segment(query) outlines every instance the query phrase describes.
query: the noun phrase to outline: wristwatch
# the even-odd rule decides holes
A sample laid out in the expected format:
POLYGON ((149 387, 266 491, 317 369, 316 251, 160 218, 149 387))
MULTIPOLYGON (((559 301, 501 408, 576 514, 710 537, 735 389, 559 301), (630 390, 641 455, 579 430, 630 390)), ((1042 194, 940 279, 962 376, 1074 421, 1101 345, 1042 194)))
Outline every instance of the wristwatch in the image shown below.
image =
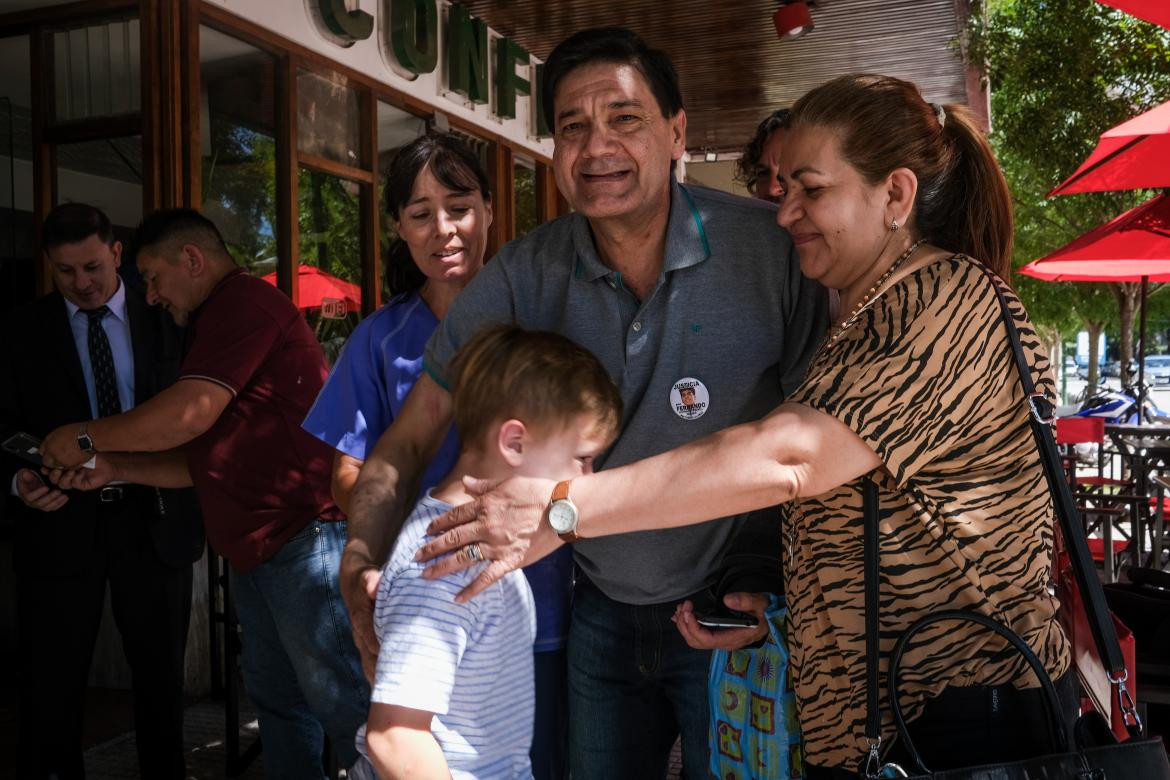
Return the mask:
POLYGON ((551 527, 563 541, 570 543, 575 542, 580 538, 576 532, 579 521, 578 509, 569 496, 569 491, 571 480, 564 480, 555 486, 548 509, 548 520, 551 527))
POLYGON ((77 436, 77 442, 80 449, 87 454, 92 454, 97 451, 91 436, 87 433, 88 423, 84 422, 80 426, 77 436))

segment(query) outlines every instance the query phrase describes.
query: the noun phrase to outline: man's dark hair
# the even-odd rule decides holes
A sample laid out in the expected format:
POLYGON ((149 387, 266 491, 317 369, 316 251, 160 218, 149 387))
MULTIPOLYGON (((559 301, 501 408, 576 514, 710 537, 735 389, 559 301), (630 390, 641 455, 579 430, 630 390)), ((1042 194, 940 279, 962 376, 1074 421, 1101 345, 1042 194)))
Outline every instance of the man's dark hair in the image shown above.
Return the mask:
POLYGON ((676 70, 668 56, 660 50, 652 49, 633 31, 618 26, 582 30, 562 41, 551 53, 545 64, 541 98, 542 106, 548 127, 555 133, 554 97, 559 81, 577 67, 596 63, 627 64, 637 69, 646 80, 665 118, 673 117, 684 107, 676 70))
POLYGON ((42 226, 42 247, 46 250, 83 241, 96 234, 106 246, 113 246, 115 238, 112 224, 106 214, 94 206, 82 203, 66 203, 57 206, 47 215, 42 226))
POLYGON ((139 252, 148 247, 163 250, 162 254, 168 254, 179 245, 190 243, 200 247, 204 251, 210 250, 219 252, 231 260, 231 256, 219 231, 211 221, 193 209, 186 208, 161 209, 146 217, 137 228, 135 236, 135 251, 139 252))
POLYGON ((736 177, 749 191, 755 194, 755 186, 761 173, 760 160, 764 145, 772 133, 787 126, 791 112, 789 108, 781 108, 773 112, 759 124, 753 137, 744 148, 742 155, 736 164, 736 177))

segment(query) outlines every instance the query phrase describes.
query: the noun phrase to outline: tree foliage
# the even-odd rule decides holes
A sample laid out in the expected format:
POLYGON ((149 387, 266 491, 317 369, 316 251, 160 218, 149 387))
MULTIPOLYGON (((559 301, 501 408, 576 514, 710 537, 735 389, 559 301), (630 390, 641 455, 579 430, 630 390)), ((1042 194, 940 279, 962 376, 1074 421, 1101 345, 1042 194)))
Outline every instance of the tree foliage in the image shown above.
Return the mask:
MULTIPOLYGON (((1073 172, 1094 148, 1100 133, 1170 98, 1170 32, 1089 0, 987 0, 972 14, 968 58, 984 68, 990 83, 993 121, 991 139, 1013 193, 1016 216, 1015 267, 1041 257, 1153 195, 1150 191, 1107 192, 1047 197, 1046 193, 1073 172)), ((1137 283, 1047 283, 1017 275, 1013 281, 1036 323, 1056 339, 1080 327, 1095 333, 1106 327, 1120 327, 1123 358, 1129 358, 1137 283)))

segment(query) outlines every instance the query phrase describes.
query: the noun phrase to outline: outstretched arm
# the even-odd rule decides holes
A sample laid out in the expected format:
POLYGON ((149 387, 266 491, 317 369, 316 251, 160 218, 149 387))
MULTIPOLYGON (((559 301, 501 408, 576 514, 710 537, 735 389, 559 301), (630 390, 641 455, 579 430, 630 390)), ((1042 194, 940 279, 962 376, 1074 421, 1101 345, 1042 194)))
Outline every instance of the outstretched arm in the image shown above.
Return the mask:
MULTIPOLYGON (((88 422, 88 432, 100 452, 160 452, 182 446, 210 429, 231 400, 232 392, 223 385, 203 379, 187 378, 180 380, 145 402, 124 413, 88 422)), ((85 462, 90 456, 79 448, 77 438, 80 422, 59 426, 44 439, 41 452, 47 466, 69 468, 85 462)))
MULTIPOLYGON (((684 526, 773 506, 796 498, 818 495, 882 466, 877 454, 847 426, 829 415, 799 404, 787 403, 760 421, 735 426, 651 458, 577 478, 572 482, 571 495, 581 517, 578 534, 586 538, 627 532, 684 526)), ((460 595, 461 601, 478 593, 507 572, 545 554, 558 543, 543 516, 555 483, 549 480, 513 478, 497 485, 474 485, 483 493, 473 502, 456 507, 432 523, 429 532, 443 534, 420 549, 419 560, 430 560, 477 541, 483 555, 494 562, 460 595)), ((428 567, 426 577, 439 577, 472 564, 465 556, 453 555, 428 567)))
POLYGON ((62 489, 94 490, 114 481, 119 481, 165 488, 192 487, 192 481, 185 452, 179 449, 158 453, 104 453, 97 455, 94 469, 80 468, 70 470, 44 469, 52 482, 62 489))

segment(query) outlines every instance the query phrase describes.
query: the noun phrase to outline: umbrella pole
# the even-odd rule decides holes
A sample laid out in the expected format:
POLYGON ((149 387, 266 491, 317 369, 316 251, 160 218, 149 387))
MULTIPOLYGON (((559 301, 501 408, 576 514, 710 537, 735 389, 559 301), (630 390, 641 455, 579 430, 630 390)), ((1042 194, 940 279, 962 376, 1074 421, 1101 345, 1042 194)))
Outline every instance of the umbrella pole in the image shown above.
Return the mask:
POLYGON ((1140 318, 1139 367, 1138 374, 1138 424, 1145 422, 1145 412, 1146 388, 1144 381, 1144 361, 1146 344, 1147 318, 1146 308, 1147 304, 1148 276, 1142 276, 1141 281, 1140 318))

